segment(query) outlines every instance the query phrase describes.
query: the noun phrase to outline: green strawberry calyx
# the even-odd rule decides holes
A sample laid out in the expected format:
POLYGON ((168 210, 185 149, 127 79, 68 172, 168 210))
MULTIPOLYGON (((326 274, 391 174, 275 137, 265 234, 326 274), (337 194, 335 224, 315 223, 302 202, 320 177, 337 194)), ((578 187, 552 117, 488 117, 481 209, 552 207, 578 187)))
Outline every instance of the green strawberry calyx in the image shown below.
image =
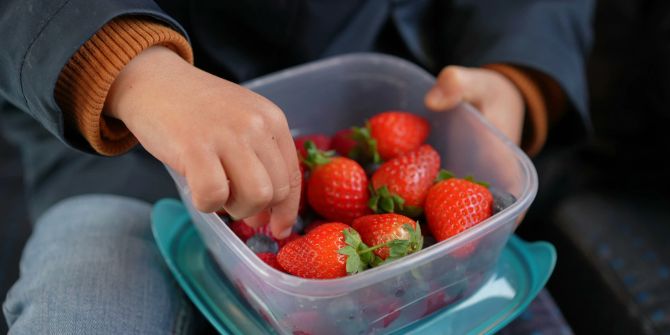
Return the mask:
POLYGON ((410 217, 417 217, 421 215, 423 211, 422 207, 405 205, 405 200, 399 195, 391 193, 386 185, 384 185, 376 189, 370 183, 369 189, 371 194, 367 205, 376 213, 398 213, 410 217))
POLYGON ((355 160, 367 163, 368 162, 377 164, 382 162, 381 158, 377 149, 377 143, 376 139, 372 137, 369 122, 363 127, 352 127, 351 130, 350 138, 354 140, 357 144, 349 153, 349 157, 355 160))
POLYGON ((338 253, 347 256, 346 265, 346 270, 349 275, 361 272, 368 268, 373 263, 375 256, 367 245, 363 243, 359 234, 353 229, 350 228, 343 231, 345 239, 346 246, 339 249, 338 253))
MULTIPOLYGON (((434 183, 436 183, 453 178, 456 178, 455 174, 450 171, 443 169, 439 171, 438 175, 435 180, 434 183)), ((487 188, 489 188, 490 184, 486 182, 476 180, 473 176, 469 175, 463 178, 463 179, 473 183, 478 184, 487 188)))
POLYGON ((334 155, 334 151, 325 151, 319 150, 316 146, 313 141, 309 140, 304 143, 304 147, 307 153, 307 157, 303 158, 301 161, 311 169, 313 169, 317 166, 322 165, 329 163, 334 155))
POLYGON ((383 260, 377 256, 370 265, 374 267, 393 261, 415 252, 421 250, 423 246, 423 238, 420 226, 418 222, 416 222, 416 230, 410 224, 406 223, 402 225, 402 228, 406 230, 409 234, 409 239, 394 239, 363 250, 360 252, 370 252, 383 247, 389 247, 389 257, 383 260))

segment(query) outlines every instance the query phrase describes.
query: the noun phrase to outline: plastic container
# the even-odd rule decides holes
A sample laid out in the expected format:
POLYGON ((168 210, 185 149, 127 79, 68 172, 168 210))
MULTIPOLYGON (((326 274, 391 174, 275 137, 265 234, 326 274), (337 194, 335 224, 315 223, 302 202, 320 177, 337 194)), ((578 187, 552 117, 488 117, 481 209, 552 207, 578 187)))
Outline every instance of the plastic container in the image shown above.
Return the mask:
POLYGON ((461 176, 472 175, 516 196, 517 201, 509 207, 461 234, 392 263, 349 277, 327 280, 305 279, 282 273, 266 265, 249 250, 216 215, 201 213, 193 208, 189 190, 183 178, 170 171, 198 230, 223 273, 227 275, 253 307, 281 334, 354 334, 385 333, 402 327, 469 296, 489 277, 506 242, 534 198, 537 188, 537 174, 528 157, 487 123, 476 110, 465 104, 447 112, 433 113, 426 110, 423 101, 424 95, 436 79, 418 67, 399 58, 375 54, 352 54, 328 59, 286 70, 249 82, 246 86, 271 100, 285 111, 294 135, 315 132, 331 133, 363 122, 374 114, 391 109, 401 109, 422 115, 430 121, 432 129, 428 142, 440 153, 444 167, 461 176))

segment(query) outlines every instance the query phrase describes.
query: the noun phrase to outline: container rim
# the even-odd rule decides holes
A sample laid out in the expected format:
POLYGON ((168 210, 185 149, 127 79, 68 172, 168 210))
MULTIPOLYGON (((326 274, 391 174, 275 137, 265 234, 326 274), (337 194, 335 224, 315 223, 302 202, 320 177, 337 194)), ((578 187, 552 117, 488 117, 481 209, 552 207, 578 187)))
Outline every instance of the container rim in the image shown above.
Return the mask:
MULTIPOLYGON (((462 104, 466 111, 485 125, 487 129, 491 132, 511 150, 525 176, 520 197, 509 207, 465 231, 451 238, 399 260, 376 268, 370 269, 356 275, 333 279, 305 279, 281 272, 271 267, 258 258, 242 241, 237 238, 227 226, 228 236, 222 235, 223 230, 213 229, 225 243, 232 243, 231 250, 249 264, 255 274, 268 285, 293 295, 311 297, 330 297, 348 294, 352 291, 400 274, 409 270, 405 265, 410 264, 414 267, 425 264, 439 254, 445 254, 473 240, 483 236, 521 215, 530 205, 536 196, 538 185, 538 177, 534 166, 528 156, 489 122, 470 104, 462 104)), ((404 68, 420 75, 422 80, 434 83, 435 78, 417 65, 395 56, 373 53, 353 53, 333 57, 287 69, 252 80, 242 85, 252 90, 290 77, 310 72, 317 68, 335 67, 343 64, 364 61, 404 68)), ((210 225, 222 220, 214 213, 202 213, 210 225)), ((173 177, 178 175, 168 167, 173 177)))

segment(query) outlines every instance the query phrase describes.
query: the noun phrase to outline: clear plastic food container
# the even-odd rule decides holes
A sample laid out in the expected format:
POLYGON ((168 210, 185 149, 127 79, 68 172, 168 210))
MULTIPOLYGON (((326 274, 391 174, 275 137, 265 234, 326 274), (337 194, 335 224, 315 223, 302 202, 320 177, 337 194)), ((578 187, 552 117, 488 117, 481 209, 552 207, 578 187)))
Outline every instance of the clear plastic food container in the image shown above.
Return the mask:
POLYGON ((227 275, 253 307, 281 334, 353 334, 386 333, 427 316, 433 312, 468 297, 488 279, 508 238, 533 200, 537 190, 537 174, 529 158, 488 123, 474 108, 464 104, 448 112, 436 113, 427 111, 424 106, 424 96, 436 79, 417 66, 395 57, 367 53, 340 56, 289 69, 249 82, 246 86, 272 100, 285 112, 294 135, 318 132, 329 134, 363 122, 374 114, 392 109, 399 109, 419 114, 428 119, 432 127, 429 142, 441 154, 443 166, 461 176, 471 175, 515 196, 517 200, 514 204, 461 234, 392 263, 348 277, 326 280, 303 279, 277 271, 264 263, 214 214, 201 213, 192 206, 190 192, 184 178, 170 171, 199 232, 222 271, 227 275))

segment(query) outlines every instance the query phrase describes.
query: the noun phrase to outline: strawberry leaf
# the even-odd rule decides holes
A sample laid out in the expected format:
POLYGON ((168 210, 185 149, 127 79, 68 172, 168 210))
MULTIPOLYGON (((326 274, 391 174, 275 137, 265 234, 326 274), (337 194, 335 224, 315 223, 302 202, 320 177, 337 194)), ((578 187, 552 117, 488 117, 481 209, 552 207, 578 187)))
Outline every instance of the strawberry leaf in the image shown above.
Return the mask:
POLYGON ((406 240, 398 239, 394 240, 393 240, 388 243, 389 251, 389 255, 390 257, 395 259, 400 258, 408 254, 410 245, 410 241, 406 240))
POLYGON ((421 231, 420 224, 416 221, 416 230, 412 228, 412 226, 408 224, 404 224, 403 227, 409 234, 409 240, 408 240, 410 244, 408 253, 412 253, 421 250, 423 246, 423 237, 421 231))
POLYGON ((374 256, 375 256, 373 252, 364 252, 358 255, 363 263, 371 265, 374 260, 374 256))
POLYGON ((338 251, 339 254, 350 256, 355 255, 357 254, 356 250, 352 247, 350 246, 347 246, 340 248, 338 251))
POLYGON ((304 143, 304 147, 307 153, 307 157, 302 160, 310 169, 314 169, 317 166, 321 165, 326 164, 330 161, 332 156, 334 156, 334 151, 322 151, 317 148, 313 141, 309 140, 304 143))
POLYGON ((455 175, 451 172, 447 170, 443 169, 439 171, 438 175, 435 180, 434 183, 437 183, 444 180, 450 179, 455 177, 455 175))
POLYGON ((464 178, 464 179, 468 181, 485 187, 488 188, 490 187, 490 184, 486 182, 482 181, 479 181, 474 178, 474 176, 470 175, 469 175, 464 178))
POLYGON ((356 254, 352 255, 347 256, 346 267, 347 274, 353 274, 361 272, 364 270, 360 257, 356 254))
POLYGON ((393 200, 393 199, 386 197, 382 197, 379 204, 383 212, 392 213, 396 212, 395 211, 395 206, 393 200))
POLYGON ((404 205, 406 206, 402 206, 401 211, 400 209, 399 213, 409 217, 415 218, 420 216, 423 212, 423 208, 418 206, 408 206, 404 205))
POLYGON ((356 141, 357 144, 349 153, 350 158, 358 160, 365 163, 368 162, 377 163, 381 163, 381 158, 377 149, 377 141, 371 135, 369 123, 366 123, 366 127, 353 127, 352 129, 351 138, 356 141))
POLYGON ((343 232, 345 239, 345 243, 350 246, 355 250, 359 248, 362 243, 362 241, 360 235, 354 230, 350 228, 349 229, 345 229, 343 232))
POLYGON ((375 255, 373 261, 371 262, 371 266, 374 267, 381 265, 385 261, 380 257, 375 255))
POLYGON ((394 213, 401 212, 404 208, 404 204, 405 200, 401 197, 395 194, 391 193, 388 189, 386 185, 385 185, 375 190, 371 187, 371 196, 368 205, 375 213, 394 213))
POLYGON ((353 274, 358 273, 364 271, 367 267, 367 263, 362 262, 360 257, 356 249, 351 246, 346 246, 338 250, 338 254, 342 254, 347 256, 346 263, 345 263, 347 274, 353 274))

